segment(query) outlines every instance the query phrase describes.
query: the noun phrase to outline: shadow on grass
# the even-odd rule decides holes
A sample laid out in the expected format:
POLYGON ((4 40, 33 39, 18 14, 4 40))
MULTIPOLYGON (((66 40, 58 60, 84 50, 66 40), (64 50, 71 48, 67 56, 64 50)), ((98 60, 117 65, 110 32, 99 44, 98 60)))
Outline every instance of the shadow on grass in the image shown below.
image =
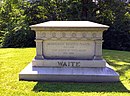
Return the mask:
POLYGON ((130 68, 130 64, 118 65, 113 63, 109 61, 107 61, 110 65, 117 69, 116 71, 121 75, 125 75, 126 71, 128 71, 130 68))
MULTIPOLYGON (((43 82, 39 82, 34 86, 33 91, 38 92, 125 92, 130 93, 130 89, 129 91, 121 82, 111 83, 61 83, 43 82)), ((130 68, 130 57, 129 59, 130 55, 129 52, 114 51, 113 53, 113 51, 105 50, 104 52, 104 56, 106 60, 107 60, 110 65, 117 69, 116 71, 121 75, 124 77, 128 77, 129 76, 125 75, 125 72, 129 70, 130 68), (117 64, 113 62, 109 62, 112 60, 114 60, 116 62, 124 62, 121 64, 117 64)))
POLYGON ((116 70, 119 74, 128 78, 125 74, 128 70, 129 72, 130 66, 130 52, 124 51, 118 51, 104 50, 104 57, 108 63, 109 64, 115 68, 116 68, 116 70))
POLYGON ((34 86, 33 91, 38 92, 126 92, 130 93, 130 91, 126 89, 124 85, 120 82, 112 83, 63 83, 47 82, 39 82, 34 86))

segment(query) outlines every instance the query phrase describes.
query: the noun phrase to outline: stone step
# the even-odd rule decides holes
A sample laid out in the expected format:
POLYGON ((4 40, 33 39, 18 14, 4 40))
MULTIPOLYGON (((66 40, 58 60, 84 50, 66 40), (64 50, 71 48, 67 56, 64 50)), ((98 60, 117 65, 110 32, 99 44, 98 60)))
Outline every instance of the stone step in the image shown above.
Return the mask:
POLYGON ((115 82, 119 81, 119 74, 114 71, 113 69, 108 66, 103 68, 52 68, 36 67, 32 67, 32 63, 31 63, 25 67, 26 68, 22 70, 19 75, 19 79, 22 80, 38 81, 59 82, 115 82))

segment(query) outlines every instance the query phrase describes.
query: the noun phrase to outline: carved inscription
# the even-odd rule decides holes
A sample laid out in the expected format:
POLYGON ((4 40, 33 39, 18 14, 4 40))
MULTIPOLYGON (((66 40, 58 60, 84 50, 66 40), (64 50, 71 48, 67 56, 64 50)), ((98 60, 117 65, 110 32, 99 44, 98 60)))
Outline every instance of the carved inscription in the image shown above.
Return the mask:
POLYGON ((67 62, 59 61, 58 64, 59 66, 64 67, 80 67, 80 62, 67 62))
POLYGON ((43 44, 43 53, 45 54, 43 54, 45 58, 50 58, 65 59, 92 59, 94 55, 94 41, 59 41, 55 40, 57 41, 44 41, 43 44))

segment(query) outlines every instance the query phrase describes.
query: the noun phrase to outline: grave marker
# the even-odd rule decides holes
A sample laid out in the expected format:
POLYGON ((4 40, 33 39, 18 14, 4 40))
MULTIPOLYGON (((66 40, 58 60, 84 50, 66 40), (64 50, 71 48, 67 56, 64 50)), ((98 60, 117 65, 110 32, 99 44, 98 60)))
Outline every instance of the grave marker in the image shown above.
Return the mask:
POLYGON ((51 21, 43 23, 42 23, 30 26, 32 30, 35 30, 36 34, 36 55, 34 59, 32 61, 19 75, 20 80, 32 80, 51 81, 55 81, 62 82, 60 81, 69 82, 112 82, 119 81, 119 75, 112 69, 109 66, 102 56, 102 44, 103 40, 102 39, 102 35, 103 31, 108 29, 108 26, 92 22, 86 21, 51 21))

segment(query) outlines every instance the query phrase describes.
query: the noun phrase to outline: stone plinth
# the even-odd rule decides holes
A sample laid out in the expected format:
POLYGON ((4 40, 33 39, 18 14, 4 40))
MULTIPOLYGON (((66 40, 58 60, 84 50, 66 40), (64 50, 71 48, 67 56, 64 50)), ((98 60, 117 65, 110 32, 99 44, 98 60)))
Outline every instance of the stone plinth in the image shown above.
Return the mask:
POLYGON ((109 67, 108 66, 107 62, 102 58, 102 42, 103 42, 102 38, 102 34, 104 30, 107 30, 108 26, 95 23, 87 21, 51 21, 43 23, 30 26, 32 30, 35 30, 36 34, 36 55, 34 59, 32 60, 31 64, 26 67, 19 75, 20 76, 20 80, 32 80, 53 81, 57 81, 86 82, 112 82, 119 81, 119 76, 114 70, 109 67))

